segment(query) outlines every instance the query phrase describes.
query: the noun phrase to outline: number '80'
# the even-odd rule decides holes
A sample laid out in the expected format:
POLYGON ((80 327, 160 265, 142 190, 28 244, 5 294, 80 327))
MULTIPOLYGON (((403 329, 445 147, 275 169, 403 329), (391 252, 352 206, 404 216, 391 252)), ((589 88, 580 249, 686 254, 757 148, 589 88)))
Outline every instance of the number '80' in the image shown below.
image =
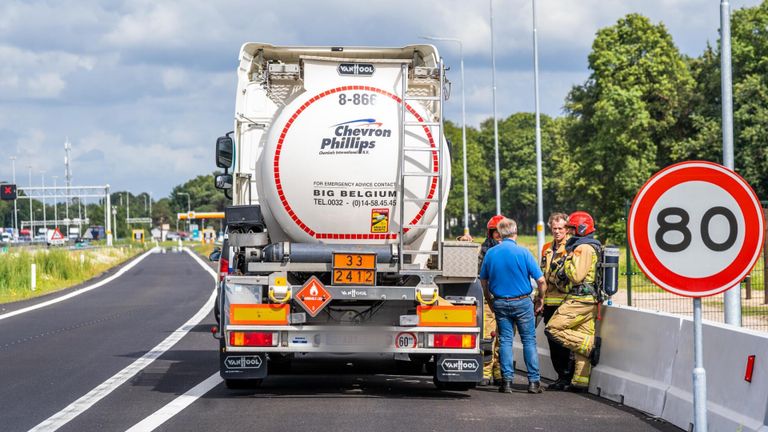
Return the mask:
MULTIPOLYGON (((706 247, 715 252, 721 252, 729 249, 735 244, 737 237, 737 219, 733 212, 726 207, 716 206, 706 211, 702 217, 700 228, 700 235, 706 247), (713 240, 710 234, 710 222, 717 215, 724 216, 728 223, 728 236, 723 242, 719 243, 713 240)), ((660 211, 657 216, 658 229, 655 236, 656 243, 661 250, 668 252, 682 252, 690 246, 692 239, 692 234, 688 226, 690 215, 684 209, 677 207, 669 207, 660 211), (683 237, 679 243, 669 243, 663 238, 667 232, 680 232, 683 237), (675 221, 670 221, 670 218, 680 218, 675 221)))

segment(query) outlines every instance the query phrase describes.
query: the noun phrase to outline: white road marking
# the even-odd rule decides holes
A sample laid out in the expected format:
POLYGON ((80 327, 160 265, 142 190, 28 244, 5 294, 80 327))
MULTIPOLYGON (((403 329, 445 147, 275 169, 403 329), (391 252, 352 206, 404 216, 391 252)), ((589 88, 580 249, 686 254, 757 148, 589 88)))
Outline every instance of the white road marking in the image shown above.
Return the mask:
MULTIPOLYGON (((208 315, 215 301, 216 292, 215 289, 201 309, 185 323, 143 356, 111 377, 95 388, 60 411, 34 427, 29 431, 55 431, 85 411, 126 382, 179 342, 189 331, 208 315)), ((216 274, 209 266, 192 252, 187 249, 186 251, 205 269, 215 278, 216 274)))
POLYGON ((116 279, 124 274, 135 266, 150 254, 154 252, 155 248, 152 248, 128 264, 113 275, 92 285, 78 289, 62 296, 21 309, 3 314, 0 314, 0 320, 9 318, 28 312, 46 307, 69 299, 100 287, 116 279))
POLYGON ((178 397, 166 405, 127 430, 127 432, 147 432, 152 431, 176 415, 215 387, 223 381, 218 371, 182 395, 178 397))

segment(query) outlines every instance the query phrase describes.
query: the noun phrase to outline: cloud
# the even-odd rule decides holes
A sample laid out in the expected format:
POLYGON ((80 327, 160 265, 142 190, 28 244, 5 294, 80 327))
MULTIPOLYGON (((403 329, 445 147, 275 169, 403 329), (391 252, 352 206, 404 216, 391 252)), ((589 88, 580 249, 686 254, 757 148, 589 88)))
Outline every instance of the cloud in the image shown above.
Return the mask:
MULTIPOLYGON (((120 0, 105 2, 98 0, 6 0, 0 3, 0 132, 0 152, 18 156, 17 167, 21 174, 30 163, 36 171, 63 173, 63 142, 68 135, 73 144, 73 168, 76 184, 111 184, 114 190, 153 191, 156 198, 192 176, 212 172, 212 144, 218 135, 232 129, 238 50, 244 41, 258 41, 281 45, 400 46, 427 42, 418 36, 459 37, 464 43, 468 124, 477 125, 492 115, 489 0, 379 0, 364 4, 350 0, 298 0, 283 2, 184 0, 120 0)), ((588 78, 587 59, 597 29, 613 24, 627 13, 638 12, 666 25, 682 52, 695 56, 717 39, 719 4, 704 4, 699 0, 581 0, 537 0, 541 77, 541 109, 545 114, 558 115, 570 88, 588 78)), ((533 111, 531 1, 494 1, 494 26, 497 67, 497 110, 500 118, 518 111, 533 111)), ((446 117, 460 121, 459 49, 454 43, 434 42, 452 69, 453 95, 446 107, 446 117)), ((731 0, 733 8, 758 4, 760 0, 731 0)), ((10 177, 10 163, 0 161, 0 177, 10 177)))

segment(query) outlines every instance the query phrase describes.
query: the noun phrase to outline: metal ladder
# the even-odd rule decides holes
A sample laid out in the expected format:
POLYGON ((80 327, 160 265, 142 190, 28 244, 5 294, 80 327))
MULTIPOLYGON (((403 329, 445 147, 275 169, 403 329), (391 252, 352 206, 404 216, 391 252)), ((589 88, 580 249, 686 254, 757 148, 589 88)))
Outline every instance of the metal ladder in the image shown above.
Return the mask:
POLYGON ((442 273, 442 249, 444 237, 443 222, 444 213, 443 162, 443 129, 443 94, 445 83, 445 72, 442 57, 439 62, 439 88, 436 96, 407 96, 409 64, 405 63, 401 65, 402 78, 401 83, 401 91, 402 101, 400 105, 399 122, 400 129, 399 144, 399 182, 400 189, 398 195, 399 219, 399 250, 398 271, 402 274, 418 275, 423 283, 431 284, 433 277, 442 273), (419 223, 412 224, 405 220, 404 204, 411 202, 419 204, 436 203, 438 207, 436 223, 426 224, 419 223), (432 250, 432 245, 423 245, 429 249, 406 249, 403 240, 405 232, 411 229, 437 230, 437 250, 432 250), (435 102, 437 106, 438 121, 406 121, 408 112, 405 105, 410 101, 418 102, 422 101, 435 102), (406 180, 415 178, 420 179, 427 178, 428 189, 433 179, 437 179, 437 193, 430 198, 405 198, 406 180), (406 146, 406 136, 409 128, 422 128, 429 127, 433 138, 437 137, 437 148, 406 146), (412 153, 436 152, 438 160, 438 166, 437 171, 433 171, 433 162, 429 163, 425 171, 405 171, 407 156, 412 153), (405 264, 405 256, 412 256, 411 263, 417 257, 425 255, 436 258, 436 268, 420 268, 418 264, 405 264))

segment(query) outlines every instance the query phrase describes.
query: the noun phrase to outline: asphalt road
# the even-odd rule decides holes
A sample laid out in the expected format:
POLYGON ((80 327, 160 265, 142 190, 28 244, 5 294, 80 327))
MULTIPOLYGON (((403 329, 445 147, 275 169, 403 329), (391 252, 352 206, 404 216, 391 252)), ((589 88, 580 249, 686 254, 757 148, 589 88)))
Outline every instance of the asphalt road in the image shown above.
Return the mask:
MULTIPOLYGON (((593 396, 554 392, 529 396, 521 379, 517 392, 507 396, 490 387, 464 392, 437 391, 428 376, 399 376, 392 363, 333 356, 295 361, 291 374, 270 376, 258 390, 227 390, 217 377, 217 344, 208 331, 214 320, 209 312, 196 326, 183 327, 210 299, 213 277, 187 253, 151 254, 121 276, 103 286, 73 298, 0 321, 0 431, 25 431, 42 424, 41 430, 84 431, 124 431, 149 418, 164 431, 238 431, 255 430, 278 431, 314 430, 331 431, 499 431, 503 430, 582 431, 677 431, 674 427, 593 396), (149 351, 176 334, 180 339, 154 361, 146 360, 149 351), (212 384, 197 397, 183 396, 205 381, 212 384), (138 359, 146 359, 132 375, 125 372, 135 366, 138 359)), ((6 305, 2 313, 42 301, 38 300, 22 304, 6 305)))

